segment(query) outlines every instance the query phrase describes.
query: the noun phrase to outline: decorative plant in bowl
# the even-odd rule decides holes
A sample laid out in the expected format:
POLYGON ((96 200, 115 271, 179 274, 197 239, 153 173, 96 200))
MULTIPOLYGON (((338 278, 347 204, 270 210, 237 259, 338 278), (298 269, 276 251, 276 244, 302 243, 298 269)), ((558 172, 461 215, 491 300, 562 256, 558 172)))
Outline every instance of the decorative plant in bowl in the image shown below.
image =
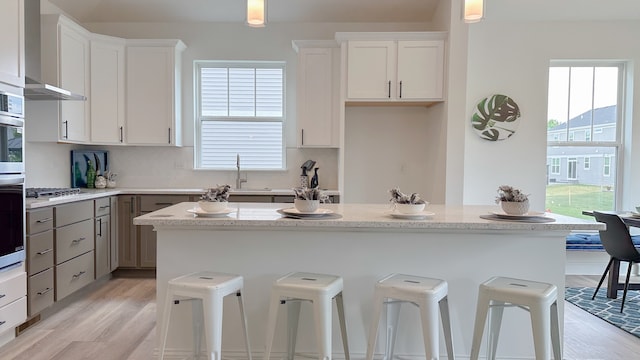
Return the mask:
POLYGON ((420 198, 419 193, 413 193, 410 195, 403 194, 397 186, 396 188, 389 190, 391 197, 390 201, 393 205, 394 209, 403 214, 414 214, 423 211, 428 202, 420 198))
POLYGON ((316 187, 311 188, 307 187, 298 187, 293 189, 295 195, 294 200, 294 205, 297 210, 304 213, 311 213, 317 211, 321 202, 324 203, 329 201, 329 197, 316 187))
POLYGON ((526 214, 529 210, 529 202, 528 195, 524 193, 520 190, 508 185, 502 185, 497 189, 498 195, 495 200, 496 204, 500 204, 502 209, 506 214, 513 215, 522 215, 526 214))
POLYGON ((226 185, 219 185, 215 188, 211 188, 207 190, 207 192, 201 195, 200 199, 198 203, 201 209, 207 212, 212 212, 221 211, 227 208, 228 202, 229 192, 231 188, 230 186, 225 184, 226 185))

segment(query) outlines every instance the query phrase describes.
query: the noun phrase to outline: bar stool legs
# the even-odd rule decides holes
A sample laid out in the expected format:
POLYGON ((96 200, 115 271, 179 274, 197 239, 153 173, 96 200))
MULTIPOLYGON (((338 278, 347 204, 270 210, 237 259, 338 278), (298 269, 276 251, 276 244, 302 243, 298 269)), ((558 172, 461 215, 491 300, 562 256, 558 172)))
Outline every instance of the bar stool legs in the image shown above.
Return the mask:
POLYGON ((392 360, 394 351, 400 307, 404 303, 411 303, 419 307, 426 359, 439 359, 439 344, 438 311, 440 313, 448 356, 450 360, 455 359, 451 331, 447 294, 447 283, 442 280, 399 274, 392 274, 377 282, 374 297, 374 308, 372 316, 372 323, 369 333, 366 360, 372 360, 383 306, 387 307, 387 321, 385 355, 385 360, 392 360))
POLYGON ((333 299, 335 299, 337 308, 346 360, 350 360, 344 313, 344 308, 342 296, 343 282, 342 277, 330 275, 307 273, 290 273, 276 281, 272 287, 268 317, 264 359, 269 360, 272 348, 279 304, 287 304, 287 360, 293 360, 296 342, 301 301, 310 301, 313 306, 313 314, 315 325, 316 338, 320 360, 328 360, 332 359, 331 336, 332 325, 331 320, 332 311, 331 307, 333 299))
POLYGON ((470 359, 477 360, 479 356, 479 352, 487 315, 489 315, 489 326, 487 358, 491 360, 495 359, 500 329, 504 308, 508 306, 514 306, 527 310, 530 314, 534 340, 534 347, 537 360, 550 360, 548 352, 550 344, 552 348, 554 359, 561 360, 562 356, 559 333, 559 323, 557 305, 557 289, 555 285, 525 280, 499 277, 494 277, 480 285, 470 359))

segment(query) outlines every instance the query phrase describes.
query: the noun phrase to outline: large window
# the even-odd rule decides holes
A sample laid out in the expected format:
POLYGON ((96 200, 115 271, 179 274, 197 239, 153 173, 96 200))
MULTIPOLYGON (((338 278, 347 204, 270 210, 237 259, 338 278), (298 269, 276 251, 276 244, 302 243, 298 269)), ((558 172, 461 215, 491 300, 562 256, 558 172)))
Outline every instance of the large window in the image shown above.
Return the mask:
POLYGON ((195 167, 203 169, 236 169, 238 157, 242 169, 264 170, 284 168, 283 126, 284 122, 284 78, 285 70, 283 62, 233 62, 197 61, 195 65, 196 137, 195 167))
POLYGON ((622 113, 623 85, 625 67, 623 63, 615 62, 556 61, 551 63, 549 70, 548 108, 547 129, 547 162, 549 166, 546 197, 546 208, 555 213, 581 217, 582 210, 615 210, 617 194, 617 178, 620 170, 618 153, 622 147, 622 113), (578 167, 580 160, 585 162, 578 167))

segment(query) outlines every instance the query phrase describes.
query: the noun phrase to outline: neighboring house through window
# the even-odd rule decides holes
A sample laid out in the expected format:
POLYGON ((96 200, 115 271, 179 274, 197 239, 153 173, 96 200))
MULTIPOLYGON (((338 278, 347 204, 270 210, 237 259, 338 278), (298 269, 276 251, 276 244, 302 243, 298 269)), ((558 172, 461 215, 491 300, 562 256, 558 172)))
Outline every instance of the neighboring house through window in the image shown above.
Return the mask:
POLYGON ((284 62, 195 61, 196 136, 195 143, 195 167, 202 169, 217 169, 224 170, 235 169, 239 158, 242 170, 279 170, 284 168, 283 124, 284 120, 284 80, 285 69, 284 62))
POLYGON ((550 167, 548 176, 546 198, 546 208, 553 212, 572 216, 581 217, 581 211, 587 209, 616 210, 616 201, 620 199, 618 180, 621 171, 618 154, 623 146, 621 132, 623 128, 624 114, 622 105, 624 96, 625 63, 616 61, 577 61, 564 60, 551 62, 549 69, 547 145, 547 163, 550 167), (584 159, 583 166, 578 166, 578 159, 584 159))

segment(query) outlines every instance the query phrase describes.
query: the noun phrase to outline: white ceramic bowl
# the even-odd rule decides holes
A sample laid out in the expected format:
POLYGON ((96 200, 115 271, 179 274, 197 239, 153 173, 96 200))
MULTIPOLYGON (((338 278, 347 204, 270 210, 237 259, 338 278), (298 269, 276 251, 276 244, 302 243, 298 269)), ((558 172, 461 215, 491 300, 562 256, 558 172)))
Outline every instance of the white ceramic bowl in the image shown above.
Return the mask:
POLYGON ((294 201, 294 205, 296 209, 300 212, 305 213, 310 213, 314 212, 318 210, 320 201, 318 200, 305 200, 295 199, 294 201))
POLYGON ((426 204, 396 204, 396 209, 399 213, 404 214, 415 214, 420 212, 424 210, 426 204))
POLYGON ((197 202, 199 203, 198 204, 203 211, 208 212, 218 212, 226 209, 229 203, 225 201, 219 202, 201 200, 197 202))

